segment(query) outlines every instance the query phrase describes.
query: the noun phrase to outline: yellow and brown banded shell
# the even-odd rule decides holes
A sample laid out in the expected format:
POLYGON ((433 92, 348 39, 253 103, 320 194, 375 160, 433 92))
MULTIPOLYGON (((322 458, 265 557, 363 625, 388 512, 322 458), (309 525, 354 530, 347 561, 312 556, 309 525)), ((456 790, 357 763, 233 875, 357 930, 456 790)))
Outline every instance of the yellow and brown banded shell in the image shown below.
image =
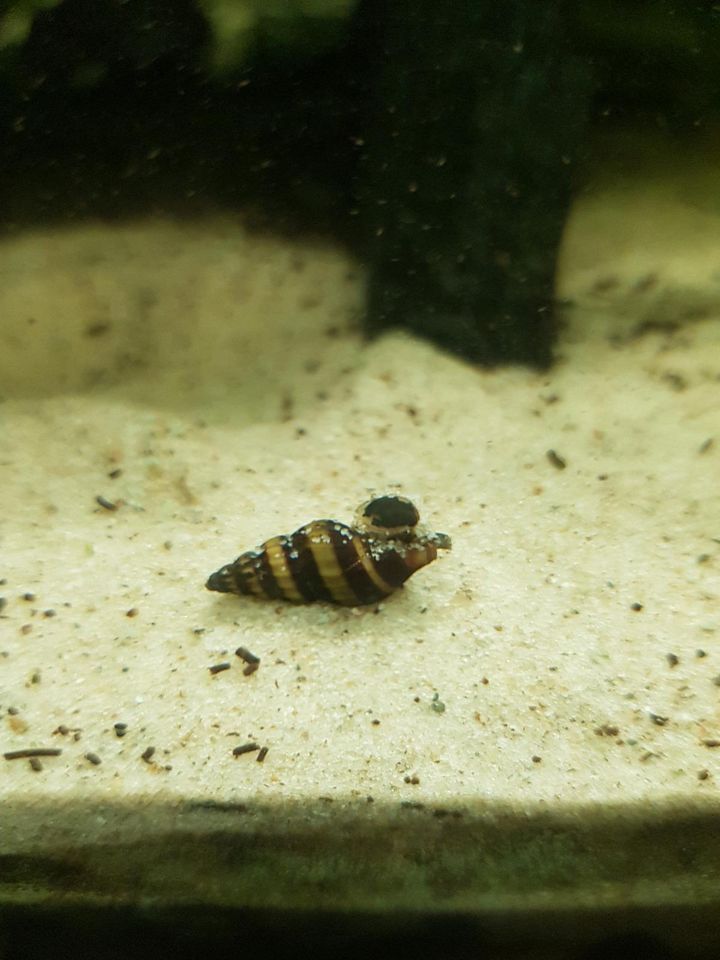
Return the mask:
POLYGON ((356 529, 334 520, 316 520, 302 527, 292 534, 273 537, 253 551, 248 551, 210 576, 206 585, 209 590, 304 603, 322 601, 351 606, 374 603, 394 592, 414 573, 434 560, 439 549, 450 549, 450 538, 444 534, 423 531, 418 527, 419 515, 410 501, 400 497, 380 497, 360 507, 356 529))

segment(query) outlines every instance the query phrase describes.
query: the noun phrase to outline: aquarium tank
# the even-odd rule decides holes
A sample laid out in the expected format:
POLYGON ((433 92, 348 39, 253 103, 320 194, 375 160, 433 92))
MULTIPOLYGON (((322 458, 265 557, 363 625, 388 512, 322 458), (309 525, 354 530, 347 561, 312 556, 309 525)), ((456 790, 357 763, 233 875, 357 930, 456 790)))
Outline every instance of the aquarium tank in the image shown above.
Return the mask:
POLYGON ((0 0, 0 957, 296 955, 299 943, 313 956, 581 958, 717 956, 720 948, 720 508, 720 5, 666 0, 414 0, 0 0))

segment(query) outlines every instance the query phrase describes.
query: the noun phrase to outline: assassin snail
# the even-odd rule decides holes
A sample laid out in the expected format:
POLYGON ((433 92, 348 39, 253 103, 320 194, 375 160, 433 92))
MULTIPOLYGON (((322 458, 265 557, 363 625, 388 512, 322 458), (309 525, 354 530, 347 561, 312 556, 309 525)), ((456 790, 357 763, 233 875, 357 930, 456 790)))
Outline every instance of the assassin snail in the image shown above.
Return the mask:
POLYGON ((303 603, 321 601, 350 606, 356 606, 374 603, 391 594, 418 570, 435 560, 438 550, 449 550, 452 542, 447 534, 427 531, 420 525, 418 512, 414 504, 404 497, 388 495, 375 498, 359 507, 353 527, 334 520, 314 520, 290 534, 272 537, 255 550, 246 552, 211 575, 206 584, 208 590, 303 603))

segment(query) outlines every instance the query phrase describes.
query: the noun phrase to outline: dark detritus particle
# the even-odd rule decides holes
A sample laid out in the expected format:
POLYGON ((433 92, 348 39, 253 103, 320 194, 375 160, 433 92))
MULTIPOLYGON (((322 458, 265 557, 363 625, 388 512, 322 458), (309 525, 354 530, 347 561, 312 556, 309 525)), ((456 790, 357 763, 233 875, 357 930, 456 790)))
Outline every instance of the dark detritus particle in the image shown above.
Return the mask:
POLYGON ((676 654, 672 653, 666 654, 666 659, 670 667, 675 667, 680 663, 679 658, 676 654))
POLYGON ((0 597, 0 613, 6 607, 7 603, 7 599, 4 597, 0 597))
POLYGON ((592 288, 593 293, 603 293, 617 288, 620 282, 617 277, 610 275, 611 276, 600 277, 593 283, 592 288))
POLYGON ((31 757, 29 760, 29 765, 31 769, 35 772, 39 772, 43 770, 43 765, 41 761, 38 757, 31 757))
POLYGON ((21 595, 23 600, 28 602, 32 602, 36 599, 36 595, 31 592, 26 592, 21 595))
POLYGON ((233 747, 232 755, 236 757, 259 750, 259 745, 254 742, 250 742, 233 747))
POLYGON ((247 664, 260 664, 260 657, 250 652, 247 648, 241 646, 236 649, 235 654, 247 664))
POLYGON ((704 746, 709 748, 713 748, 720 747, 720 739, 714 738, 705 738, 701 741, 704 746))
POLYGON ((124 737, 126 735, 128 727, 127 723, 121 722, 116 722, 113 726, 114 731, 117 737, 120 738, 124 737))
POLYGON ((630 609, 636 612, 642 611, 644 607, 642 603, 637 602, 633 602, 630 606, 630 609))
POLYGON ((688 388, 688 380, 683 375, 673 371, 664 371, 661 376, 660 379, 665 382, 674 390, 680 393, 688 388))
POLYGON ((123 472, 121 468, 115 468, 107 474, 108 478, 112 479, 116 479, 120 477, 123 472))
POLYGON ((549 449, 546 454, 549 463, 557 469, 562 470, 566 468, 567 464, 566 460, 562 457, 553 449, 549 449))
POLYGON ((8 751, 3 754, 5 760, 23 759, 41 757, 54 757, 62 754, 62 749, 58 748, 25 748, 12 751, 8 751))
POLYGON ((654 273, 650 273, 642 277, 633 285, 632 290, 633 294, 644 293, 655 288, 659 280, 658 275, 654 273))
POLYGON ((263 746, 260 750, 255 760, 260 763, 264 762, 265 758, 269 751, 269 747, 263 746))
POLYGON ((108 511, 116 511, 118 507, 117 503, 111 501, 101 495, 97 495, 95 499, 99 506, 108 511))
POLYGON ((134 607, 129 609, 128 609, 125 614, 127 618, 132 618, 136 617, 139 613, 139 612, 138 608, 134 607))
POLYGON ((714 443, 714 437, 710 437, 702 442, 698 449, 698 454, 703 454, 709 451, 713 447, 714 443))
POLYGON ((709 777, 709 771, 706 769, 702 769, 698 772, 697 776, 699 780, 707 780, 709 777))
POLYGON ((228 662, 222 662, 210 666, 208 669, 211 675, 214 675, 230 669, 232 665, 228 662))
POLYGON ((87 761, 93 765, 100 765, 102 762, 101 758, 94 752, 87 752, 84 756, 87 761))
POLYGON ((153 746, 148 746, 145 750, 141 755, 141 759, 146 763, 150 763, 157 749, 153 746))
POLYGON ((615 725, 611 724, 603 724, 596 728, 594 732, 599 736, 609 736, 613 737, 617 736, 619 732, 619 728, 615 725))
POLYGON ((112 324, 106 321, 98 321, 88 325, 84 331, 84 336, 91 338, 101 337, 111 330, 112 324))
POLYGON ((653 723, 659 726, 663 726, 667 724, 670 718, 667 716, 658 715, 654 713, 650 712, 649 716, 653 723))
POLYGON ((188 802, 183 806, 189 810, 207 810, 222 813, 226 812, 231 813, 247 813, 250 808, 248 804, 242 802, 230 801, 201 800, 188 802))

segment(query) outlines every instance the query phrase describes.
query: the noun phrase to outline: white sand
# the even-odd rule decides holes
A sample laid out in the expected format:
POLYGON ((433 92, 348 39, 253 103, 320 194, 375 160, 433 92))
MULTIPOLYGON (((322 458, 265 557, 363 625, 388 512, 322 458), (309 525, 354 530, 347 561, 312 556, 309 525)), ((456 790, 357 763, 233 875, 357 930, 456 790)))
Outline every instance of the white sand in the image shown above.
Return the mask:
POLYGON ((363 800, 449 805, 485 802, 512 810, 680 804, 717 803, 720 762, 720 703, 718 466, 720 454, 720 218, 661 185, 663 201, 631 186, 580 203, 568 232, 560 292, 576 301, 553 372, 478 369, 397 333, 366 345, 356 329, 362 306, 363 271, 327 246, 248 236, 237 222, 147 223, 29 233, 0 246, 0 488, 0 594, 7 599, 0 621, 0 751, 57 745, 64 752, 33 773, 26 760, 0 761, 0 844, 17 850, 64 829, 51 804, 60 798, 92 805, 188 802, 363 800), (369 494, 399 492, 416 500, 428 525, 451 534, 455 548, 375 611, 265 603, 206 592, 206 575, 264 539, 324 515, 346 521, 369 494), (657 314, 682 326, 616 342, 657 314), (247 678, 233 652, 240 643, 263 658, 258 673, 247 678), (233 746, 252 740, 270 748, 264 763, 231 754, 233 746), (683 308, 686 287, 703 307, 690 323, 683 308), (207 667, 225 659, 233 668, 212 677, 207 667), (666 222, 684 223, 679 246, 666 222), (563 470, 546 457, 550 449, 567 463, 563 470), (122 740, 112 730, 116 721, 129 725, 122 740), (98 494, 118 506, 113 512, 97 504, 98 494))

